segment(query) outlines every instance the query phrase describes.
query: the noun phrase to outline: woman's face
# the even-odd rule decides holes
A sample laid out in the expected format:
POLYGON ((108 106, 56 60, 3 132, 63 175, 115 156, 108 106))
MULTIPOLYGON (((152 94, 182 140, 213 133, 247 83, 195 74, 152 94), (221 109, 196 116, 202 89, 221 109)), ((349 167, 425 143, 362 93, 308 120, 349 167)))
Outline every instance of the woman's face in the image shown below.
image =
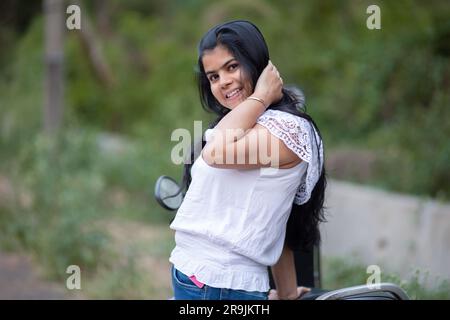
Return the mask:
POLYGON ((219 45, 213 49, 205 51, 202 60, 203 66, 207 77, 209 81, 212 93, 219 103, 229 109, 233 109, 234 108, 243 101, 252 93, 251 85, 249 80, 240 64, 226 47, 219 45))

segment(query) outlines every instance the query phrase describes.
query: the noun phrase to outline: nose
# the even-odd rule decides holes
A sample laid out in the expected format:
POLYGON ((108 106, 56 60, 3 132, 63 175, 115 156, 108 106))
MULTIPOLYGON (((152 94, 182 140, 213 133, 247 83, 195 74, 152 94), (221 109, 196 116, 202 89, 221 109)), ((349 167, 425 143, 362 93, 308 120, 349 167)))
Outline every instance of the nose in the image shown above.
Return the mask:
POLYGON ((220 86, 223 88, 225 88, 229 86, 232 82, 232 77, 230 76, 225 73, 220 75, 219 76, 220 82, 220 86))

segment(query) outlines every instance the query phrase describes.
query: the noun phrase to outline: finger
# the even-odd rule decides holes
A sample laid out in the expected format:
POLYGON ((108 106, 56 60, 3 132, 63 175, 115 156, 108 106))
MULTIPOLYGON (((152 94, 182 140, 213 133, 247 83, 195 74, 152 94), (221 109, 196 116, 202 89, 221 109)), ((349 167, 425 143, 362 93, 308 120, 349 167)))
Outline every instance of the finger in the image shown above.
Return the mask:
POLYGON ((301 299, 304 295, 310 291, 310 289, 308 288, 303 287, 299 287, 297 288, 297 292, 298 296, 297 299, 301 299))
POLYGON ((271 300, 278 300, 278 298, 277 291, 273 289, 272 288, 269 292, 268 299, 271 300))
POLYGON ((298 286, 299 289, 307 291, 311 291, 311 288, 307 287, 300 286, 299 288, 298 286))
POLYGON ((310 288, 302 287, 298 287, 298 291, 299 295, 302 295, 306 293, 311 291, 311 289, 310 288))

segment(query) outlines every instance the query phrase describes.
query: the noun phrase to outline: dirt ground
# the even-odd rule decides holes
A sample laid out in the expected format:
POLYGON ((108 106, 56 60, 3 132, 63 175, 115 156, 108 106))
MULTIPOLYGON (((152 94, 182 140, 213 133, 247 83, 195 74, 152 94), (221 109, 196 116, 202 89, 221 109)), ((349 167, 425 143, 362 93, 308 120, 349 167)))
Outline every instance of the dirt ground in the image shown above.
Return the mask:
POLYGON ((0 252, 0 299, 5 300, 20 300, 25 299, 29 300, 68 299, 80 298, 68 293, 68 291, 63 284, 54 283, 49 281, 43 280, 39 274, 38 269, 33 263, 31 258, 24 254, 10 253, 0 252))
MULTIPOLYGON (((114 246, 119 257, 126 258, 127 252, 133 250, 139 270, 145 275, 144 281, 151 283, 154 292, 139 298, 150 299, 167 299, 171 297, 170 276, 170 266, 167 255, 167 250, 171 248, 170 240, 172 236, 168 228, 141 224, 130 221, 116 221, 112 220, 101 222, 114 241, 114 246), (168 243, 166 247, 161 247, 161 243, 168 243)), ((31 257, 24 253, 12 253, 0 251, 0 300, 45 300, 90 299, 89 293, 84 290, 68 290, 64 281, 60 283, 47 280, 43 277, 39 266, 31 257)), ((93 299, 103 299, 97 295, 93 299)), ((132 295, 132 299, 137 297, 132 295)))

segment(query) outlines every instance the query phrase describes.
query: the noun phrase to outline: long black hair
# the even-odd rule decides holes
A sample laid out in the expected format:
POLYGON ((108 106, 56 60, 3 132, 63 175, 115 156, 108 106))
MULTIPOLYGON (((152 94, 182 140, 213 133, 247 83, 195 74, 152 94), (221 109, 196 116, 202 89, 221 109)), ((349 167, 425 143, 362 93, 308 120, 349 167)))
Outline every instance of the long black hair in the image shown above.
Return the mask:
MULTIPOLYGON (((227 48, 239 62, 250 81, 253 89, 254 89, 258 79, 269 60, 269 51, 263 36, 259 29, 252 22, 241 20, 227 22, 214 27, 207 32, 200 41, 198 49, 198 65, 197 80, 201 103, 204 109, 217 115, 216 119, 209 124, 208 128, 213 128, 230 110, 219 103, 211 92, 210 84, 204 69, 202 59, 206 50, 214 49, 218 44, 227 48)), ((293 204, 287 225, 286 238, 287 245, 293 250, 309 250, 320 243, 319 223, 325 221, 323 208, 326 183, 325 167, 322 160, 320 176, 312 192, 310 199, 302 205, 293 204)), ((283 87, 283 99, 269 106, 268 109, 279 110, 304 118, 315 128, 320 138, 315 149, 320 153, 322 140, 319 130, 313 120, 306 112, 305 98, 302 92, 297 87, 283 87)), ((190 160, 184 165, 183 184, 184 188, 188 190, 191 180, 190 172, 192 164, 198 155, 193 152, 199 148, 192 147, 190 160)), ((202 149, 206 143, 202 139, 202 149)), ((316 159, 322 159, 318 154, 316 159)))

